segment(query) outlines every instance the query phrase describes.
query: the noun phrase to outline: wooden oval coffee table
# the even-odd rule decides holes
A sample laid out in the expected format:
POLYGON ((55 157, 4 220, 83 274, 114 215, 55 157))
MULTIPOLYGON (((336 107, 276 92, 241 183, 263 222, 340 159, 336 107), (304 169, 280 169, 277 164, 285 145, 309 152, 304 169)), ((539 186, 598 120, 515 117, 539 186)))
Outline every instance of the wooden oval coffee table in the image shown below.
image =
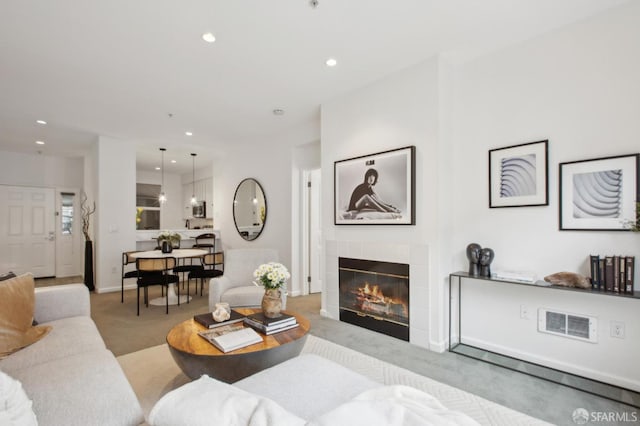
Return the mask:
MULTIPOLYGON (((251 345, 225 354, 196 333, 205 330, 204 326, 191 319, 185 321, 172 328, 166 338, 171 353, 176 363, 186 375, 192 379, 196 379, 205 374, 222 381, 232 383, 298 355, 304 345, 310 326, 308 319, 301 315, 292 312, 284 311, 286 313, 295 316, 299 326, 289 330, 267 336, 260 333, 264 342, 251 345)), ((246 309, 236 308, 235 310, 245 315, 262 311, 259 309, 246 309)))

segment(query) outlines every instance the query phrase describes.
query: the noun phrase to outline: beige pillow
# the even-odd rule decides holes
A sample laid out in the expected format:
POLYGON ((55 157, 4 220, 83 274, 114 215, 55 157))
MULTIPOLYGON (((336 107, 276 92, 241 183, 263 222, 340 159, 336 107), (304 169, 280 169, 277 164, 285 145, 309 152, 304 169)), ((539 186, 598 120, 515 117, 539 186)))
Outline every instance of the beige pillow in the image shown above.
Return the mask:
POLYGON ((51 330, 51 326, 32 326, 35 306, 34 281, 32 274, 25 274, 0 283, 0 359, 36 342, 43 337, 51 330))

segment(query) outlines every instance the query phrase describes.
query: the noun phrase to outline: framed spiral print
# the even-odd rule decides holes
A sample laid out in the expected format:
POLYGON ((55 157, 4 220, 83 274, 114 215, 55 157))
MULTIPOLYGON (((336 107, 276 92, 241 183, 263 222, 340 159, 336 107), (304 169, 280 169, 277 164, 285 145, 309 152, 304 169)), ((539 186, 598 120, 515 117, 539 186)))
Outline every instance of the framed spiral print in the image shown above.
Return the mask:
POLYGON ((548 140, 534 142, 489 150, 489 208, 508 207, 539 206, 548 205, 548 140))
POLYGON ((628 223, 636 220, 636 201, 640 199, 638 170, 640 158, 640 154, 632 154, 618 156, 559 163, 559 230, 605 230, 624 231, 628 230, 628 223))

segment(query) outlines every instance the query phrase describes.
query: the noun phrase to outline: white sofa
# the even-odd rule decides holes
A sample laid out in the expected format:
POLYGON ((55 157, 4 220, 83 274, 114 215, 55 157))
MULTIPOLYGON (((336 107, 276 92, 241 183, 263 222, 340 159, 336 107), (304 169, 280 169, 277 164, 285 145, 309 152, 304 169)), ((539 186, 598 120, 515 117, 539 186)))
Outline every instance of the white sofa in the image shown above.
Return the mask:
POLYGON ((33 403, 32 407, 40 426, 64 426, 97 424, 118 426, 138 425, 144 421, 143 411, 132 388, 113 354, 105 348, 105 344, 90 316, 90 301, 88 289, 82 283, 39 288, 35 289, 35 310, 34 319, 41 325, 49 325, 53 327, 45 337, 31 345, 0 360, 0 370, 20 382, 27 396, 33 403))
MULTIPOLYGON (((264 293, 264 288, 253 284, 254 279, 253 273, 262 263, 277 262, 279 258, 277 250, 264 248, 244 249, 227 249, 224 254, 225 262, 223 276, 210 279, 209 288, 209 310, 214 312, 216 303, 223 302, 229 303, 231 307, 259 307, 264 293)), ((286 289, 282 290, 282 309, 286 309, 286 289)))
POLYGON ((151 426, 203 426, 213 424, 256 425, 301 425, 324 426, 347 425, 360 426, 454 425, 478 425, 474 420, 462 413, 445 408, 436 398, 415 388, 404 386, 385 386, 329 360, 313 354, 305 354, 289 360, 230 385, 205 376, 168 393, 159 400, 151 411, 148 421, 151 426))

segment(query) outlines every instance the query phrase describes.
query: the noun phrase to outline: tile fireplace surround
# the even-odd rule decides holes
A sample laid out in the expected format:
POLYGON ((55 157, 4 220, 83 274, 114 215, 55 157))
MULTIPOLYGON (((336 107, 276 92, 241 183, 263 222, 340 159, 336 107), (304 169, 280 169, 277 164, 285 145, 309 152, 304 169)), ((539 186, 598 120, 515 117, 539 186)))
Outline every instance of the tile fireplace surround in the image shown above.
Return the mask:
POLYGON ((344 257, 383 262, 408 263, 410 280, 409 287, 410 298, 409 319, 410 330, 409 342, 420 347, 429 348, 429 320, 428 249, 427 245, 403 244, 380 242, 370 242, 326 240, 325 250, 325 310, 324 314, 333 319, 339 320, 339 292, 338 257, 344 257))

